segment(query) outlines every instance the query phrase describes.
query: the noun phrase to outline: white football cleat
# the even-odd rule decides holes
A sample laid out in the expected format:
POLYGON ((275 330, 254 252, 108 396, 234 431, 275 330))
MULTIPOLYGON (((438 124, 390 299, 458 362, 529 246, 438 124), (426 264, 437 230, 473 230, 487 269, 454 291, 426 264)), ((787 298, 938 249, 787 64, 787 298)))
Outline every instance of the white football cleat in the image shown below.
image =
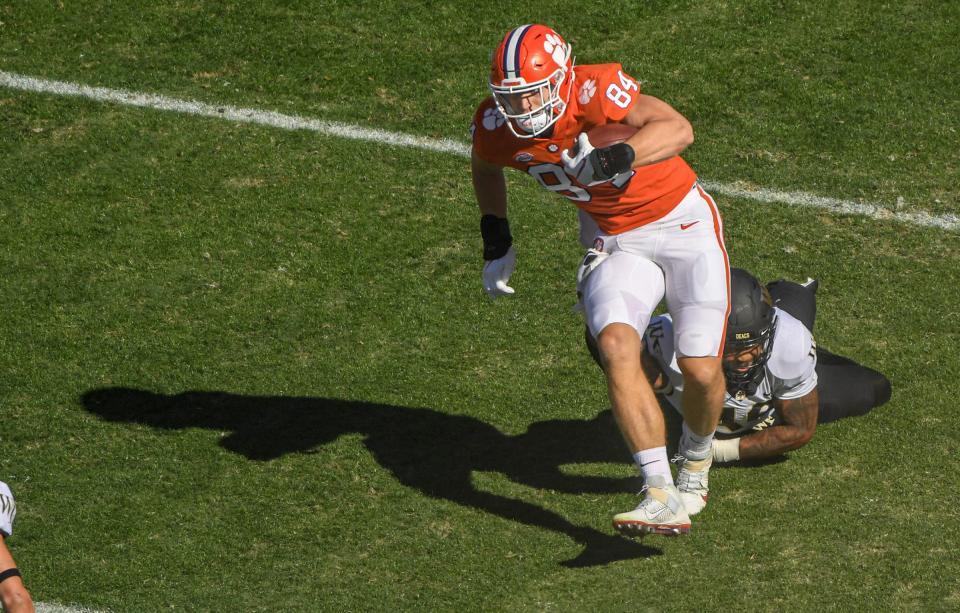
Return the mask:
POLYGON ((688 515, 692 516, 698 513, 706 506, 709 490, 708 484, 709 470, 713 461, 712 455, 708 455, 706 459, 697 461, 688 459, 680 453, 671 460, 679 466, 677 477, 677 488, 688 515))
POLYGON ((689 516, 680 497, 680 493, 676 487, 661 476, 649 477, 641 492, 645 497, 633 511, 616 514, 613 519, 613 527, 624 536, 642 536, 648 534, 658 534, 672 536, 689 533, 691 524, 689 516))

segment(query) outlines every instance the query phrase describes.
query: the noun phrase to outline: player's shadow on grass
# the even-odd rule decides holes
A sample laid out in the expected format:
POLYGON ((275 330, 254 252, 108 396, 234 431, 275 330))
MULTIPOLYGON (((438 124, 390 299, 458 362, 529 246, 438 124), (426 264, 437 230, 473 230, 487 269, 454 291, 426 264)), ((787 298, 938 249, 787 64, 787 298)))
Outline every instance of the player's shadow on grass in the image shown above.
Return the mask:
POLYGON ((266 461, 297 452, 308 452, 347 433, 364 434, 364 443, 377 461, 403 484, 432 497, 448 500, 511 520, 565 534, 585 547, 579 556, 562 564, 573 567, 592 566, 619 560, 661 554, 660 550, 631 540, 575 524, 556 513, 527 502, 476 489, 471 480, 472 471, 498 471, 519 484, 569 493, 620 493, 640 490, 639 479, 566 475, 559 467, 572 463, 621 462, 629 458, 609 410, 590 420, 552 420, 533 423, 524 434, 509 436, 473 417, 452 415, 433 410, 326 398, 246 396, 221 392, 186 392, 172 396, 125 388, 107 388, 86 392, 81 399, 85 409, 109 421, 141 424, 162 429, 205 428, 229 432, 218 444, 251 460, 266 461))

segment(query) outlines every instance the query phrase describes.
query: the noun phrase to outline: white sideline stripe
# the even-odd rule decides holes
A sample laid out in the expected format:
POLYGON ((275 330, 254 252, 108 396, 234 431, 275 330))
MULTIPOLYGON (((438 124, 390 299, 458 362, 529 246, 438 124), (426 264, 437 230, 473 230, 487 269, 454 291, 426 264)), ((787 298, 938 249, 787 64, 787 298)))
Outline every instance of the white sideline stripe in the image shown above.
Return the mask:
POLYGON ((0 71, 0 86, 34 92, 87 98, 96 101, 175 112, 269 126, 289 130, 308 130, 328 135, 357 140, 386 143, 399 146, 417 148, 438 152, 468 155, 469 151, 465 144, 451 140, 419 137, 381 130, 364 128, 344 123, 319 120, 250 108, 243 108, 226 105, 212 105, 196 101, 175 99, 163 96, 117 89, 87 86, 66 82, 41 79, 0 71))
MULTIPOLYGON (((92 87, 74 83, 37 78, 0 71, 0 86, 32 92, 81 97, 96 101, 175 112, 269 126, 287 130, 307 130, 332 136, 420 149, 469 157, 470 151, 466 144, 448 139, 435 139, 404 134, 250 108, 211 104, 119 89, 92 87)), ((762 202, 821 209, 835 214, 862 216, 878 220, 890 220, 917 226, 954 231, 960 230, 960 216, 951 214, 936 215, 923 211, 909 212, 893 210, 880 204, 849 201, 820 196, 804 192, 785 192, 767 188, 749 189, 729 184, 700 181, 708 191, 730 197, 743 198, 762 202)))
POLYGON ((81 607, 75 607, 53 603, 35 602, 35 610, 39 613, 103 613, 92 609, 81 607))
POLYGON ((727 184, 699 181, 707 191, 731 197, 750 199, 767 203, 778 203, 793 206, 819 208, 835 214, 863 216, 878 220, 891 220, 918 226, 937 228, 954 231, 960 230, 960 216, 948 214, 944 215, 934 215, 925 211, 909 212, 895 211, 878 204, 861 203, 836 199, 803 192, 785 192, 763 188, 751 190, 727 184))

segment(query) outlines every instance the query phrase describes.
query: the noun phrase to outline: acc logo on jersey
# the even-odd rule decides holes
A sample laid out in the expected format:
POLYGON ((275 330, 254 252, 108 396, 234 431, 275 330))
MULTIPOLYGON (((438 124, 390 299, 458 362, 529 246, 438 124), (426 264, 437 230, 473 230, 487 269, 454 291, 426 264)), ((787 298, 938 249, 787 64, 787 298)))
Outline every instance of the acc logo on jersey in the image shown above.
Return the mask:
POLYGON ((583 85, 579 93, 579 102, 584 105, 588 103, 596 93, 596 80, 592 79, 588 79, 583 85))
POLYGON ((544 50, 552 55, 553 60, 558 64, 563 65, 565 61, 566 57, 565 49, 561 39, 553 33, 547 35, 544 41, 544 50))
POLYGON ((515 160, 522 163, 530 161, 535 157, 531 153, 525 152, 521 152, 515 156, 515 160))
POLYGON ((505 123, 505 118, 496 107, 492 107, 485 110, 482 122, 484 128, 491 131, 497 129, 505 123))

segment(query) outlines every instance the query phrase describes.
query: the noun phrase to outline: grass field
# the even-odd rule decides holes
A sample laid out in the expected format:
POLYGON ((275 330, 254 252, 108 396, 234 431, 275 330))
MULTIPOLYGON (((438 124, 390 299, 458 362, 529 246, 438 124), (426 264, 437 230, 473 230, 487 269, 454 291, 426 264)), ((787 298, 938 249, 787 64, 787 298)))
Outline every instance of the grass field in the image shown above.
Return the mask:
MULTIPOLYGON (((571 309, 578 255, 574 209, 521 176, 510 175, 511 219, 519 254, 514 298, 491 302, 481 291, 478 221, 465 157, 0 87, 0 477, 15 490, 19 511, 11 547, 35 599, 112 611, 195 610, 611 610, 958 610, 960 426, 955 414, 960 387, 960 240, 954 231, 728 197, 720 199, 732 262, 766 278, 821 279, 817 342, 888 374, 895 390, 891 402, 865 417, 823 426, 811 444, 776 463, 715 470, 710 503, 687 538, 632 541, 613 536, 609 517, 636 504, 636 473, 610 419, 603 380, 582 345, 582 321, 571 309)), ((729 186, 797 191, 943 216, 960 212, 960 46, 960 4, 948 2, 649 2, 607 6, 555 1, 542 12, 503 11, 495 3, 398 5, 322 2, 14 2, 0 4, 0 71, 279 112, 466 143, 471 112, 484 95, 489 52, 510 27, 531 21, 549 22, 572 41, 579 63, 616 61, 691 119, 698 139, 685 156, 703 178, 729 186)))

